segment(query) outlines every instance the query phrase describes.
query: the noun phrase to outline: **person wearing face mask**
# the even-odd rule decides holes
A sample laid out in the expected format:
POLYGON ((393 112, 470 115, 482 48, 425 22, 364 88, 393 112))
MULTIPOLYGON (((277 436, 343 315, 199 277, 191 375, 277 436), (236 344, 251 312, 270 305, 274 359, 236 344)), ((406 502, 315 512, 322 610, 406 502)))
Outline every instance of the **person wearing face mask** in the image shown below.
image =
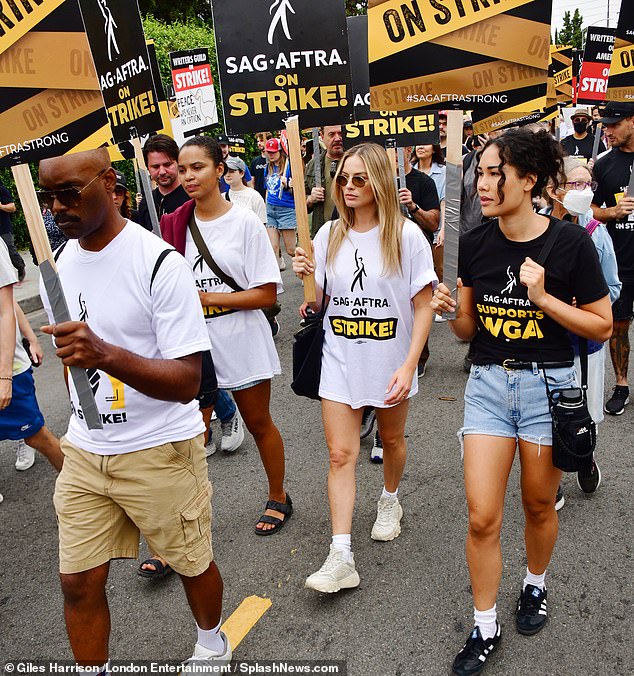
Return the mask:
MULTIPOLYGON (((574 130, 573 134, 564 138, 561 142, 562 147, 567 155, 574 157, 585 163, 592 158, 594 139, 592 132, 592 119, 587 110, 581 108, 575 110, 571 118, 574 130)), ((603 152, 604 147, 600 147, 600 152, 603 152)))
MULTIPOLYGON (((559 176, 559 186, 556 190, 551 182, 547 185, 544 196, 550 206, 540 213, 546 213, 556 218, 577 223, 588 232, 597 250, 602 271, 608 286, 611 304, 618 299, 621 289, 614 246, 605 226, 593 218, 591 207, 595 184, 588 168, 574 158, 568 157, 564 159, 563 171, 559 176)), ((588 340, 588 383, 587 396, 589 412, 597 425, 604 420, 603 409, 605 352, 603 343, 588 340)), ((594 458, 592 463, 577 474, 577 484, 584 493, 593 493, 599 486, 602 474, 594 458)), ((571 333, 570 337, 575 351, 575 366, 578 381, 581 382, 581 371, 577 336, 571 333)), ((556 509, 561 508, 565 502, 561 485, 557 494, 556 509)))

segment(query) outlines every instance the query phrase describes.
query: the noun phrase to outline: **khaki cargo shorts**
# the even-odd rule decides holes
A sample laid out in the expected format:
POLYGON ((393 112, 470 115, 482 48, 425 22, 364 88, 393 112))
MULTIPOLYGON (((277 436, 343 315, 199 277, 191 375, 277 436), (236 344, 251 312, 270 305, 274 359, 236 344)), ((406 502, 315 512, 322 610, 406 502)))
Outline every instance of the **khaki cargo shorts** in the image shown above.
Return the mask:
POLYGON ((60 572, 64 574, 84 572, 115 558, 138 558, 140 532, 144 535, 151 552, 167 560, 176 572, 192 578, 204 572, 213 560, 211 533, 211 485, 208 479, 203 434, 194 438, 120 455, 102 456, 82 450, 61 438, 61 449, 65 457, 62 470, 56 482, 54 502, 58 520, 60 572))

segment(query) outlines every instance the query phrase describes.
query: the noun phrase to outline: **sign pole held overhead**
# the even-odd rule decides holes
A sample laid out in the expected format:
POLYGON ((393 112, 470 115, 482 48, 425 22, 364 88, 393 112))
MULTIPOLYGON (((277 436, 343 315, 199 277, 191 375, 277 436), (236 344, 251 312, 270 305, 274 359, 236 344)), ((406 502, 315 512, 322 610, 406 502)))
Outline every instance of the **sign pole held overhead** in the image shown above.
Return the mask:
MULTIPOLYGON (((459 234, 462 179, 462 141, 463 119, 462 111, 448 110, 447 115, 447 153, 446 184, 445 215, 445 234, 443 272, 443 283, 448 287, 452 294, 457 293, 457 277, 459 246, 459 234)), ((447 319, 456 319, 455 311, 451 313, 442 313, 447 319)))
MULTIPOLYGON (((312 244, 310 233, 304 185, 304 170, 301 152, 301 143, 298 116, 292 116, 286 120, 286 126, 288 141, 292 180, 295 187, 293 192, 295 205, 298 239, 300 246, 313 261, 312 244)), ((316 302, 315 274, 304 276, 304 301, 309 302, 316 302)))

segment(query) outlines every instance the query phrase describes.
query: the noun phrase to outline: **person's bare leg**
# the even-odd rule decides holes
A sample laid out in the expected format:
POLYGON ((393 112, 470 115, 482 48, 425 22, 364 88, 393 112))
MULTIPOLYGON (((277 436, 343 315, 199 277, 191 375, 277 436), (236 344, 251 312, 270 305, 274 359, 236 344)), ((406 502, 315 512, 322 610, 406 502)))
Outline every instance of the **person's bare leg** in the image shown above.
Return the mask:
POLYGON ((359 436, 363 409, 353 409, 348 405, 328 400, 322 398, 322 416, 330 460, 328 476, 328 493, 333 535, 350 534, 352 529, 352 520, 356 491, 356 464, 360 447, 359 436))
POLYGON ((60 574, 60 578, 64 602, 64 614, 69 640, 76 662, 82 666, 101 666, 108 661, 108 645, 110 630, 110 614, 105 590, 109 569, 109 562, 89 570, 72 574, 60 574))
POLYGON ((562 471, 552 465, 552 448, 542 445, 540 450, 536 444, 520 440, 519 444, 520 454, 522 499, 526 521, 525 530, 526 556, 529 570, 536 575, 544 573, 551 559, 558 533, 558 517, 555 507, 556 494, 562 475, 562 471))
POLYGON ((47 427, 43 426, 37 433, 29 437, 25 438, 25 443, 36 450, 44 456, 55 469, 59 472, 62 468, 64 457, 61 451, 59 439, 53 435, 47 427))
POLYGON ((466 544, 466 552, 472 588, 474 605, 478 610, 486 610, 494 607, 502 573, 502 560, 500 537, 504 505, 504 497, 516 447, 516 438, 497 437, 485 435, 464 435, 464 474, 469 523, 466 544))
POLYGON ((280 238, 279 231, 274 227, 267 227, 266 229, 273 249, 277 259, 280 255, 280 238))
POLYGON ((204 630, 209 630, 214 628, 220 623, 222 611, 223 581, 216 564, 212 561, 207 570, 198 576, 190 577, 179 575, 184 587, 189 605, 198 626, 204 630))
POLYGON ((384 483, 386 490, 392 493, 398 489, 403 473, 406 461, 406 444, 404 434, 409 402, 407 400, 392 408, 386 409, 376 409, 379 433, 382 441, 384 454, 383 459, 384 483))
POLYGON ((630 350, 629 333, 630 320, 615 320, 613 323, 613 332, 609 342, 610 348, 610 353, 615 374, 616 380, 616 385, 623 386, 628 386, 628 371, 630 350))
POLYGON ((281 230, 282 236, 284 243, 285 248, 288 254, 291 258, 295 256, 296 238, 296 229, 285 229, 281 230))
MULTIPOLYGON (((269 407, 270 401, 271 381, 267 380, 259 384, 247 389, 232 392, 236 404, 247 428, 254 438, 267 476, 269 487, 268 499, 282 503, 286 503, 286 492, 284 488, 285 467, 284 446, 282 438, 271 417, 269 407)), ((271 516, 284 520, 286 516, 279 511, 266 509, 264 513, 271 516)), ((270 530, 274 525, 260 522, 257 526, 262 530, 270 530)))

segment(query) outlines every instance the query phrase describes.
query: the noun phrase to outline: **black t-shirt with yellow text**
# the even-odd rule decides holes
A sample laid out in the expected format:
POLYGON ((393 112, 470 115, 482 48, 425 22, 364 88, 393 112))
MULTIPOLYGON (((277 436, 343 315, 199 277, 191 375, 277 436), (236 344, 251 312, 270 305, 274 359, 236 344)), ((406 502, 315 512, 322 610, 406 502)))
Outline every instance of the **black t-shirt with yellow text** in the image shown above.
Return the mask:
MULTIPOLYGON (((536 239, 525 242, 510 241, 501 233, 497 220, 492 220, 466 233, 460 239, 459 274, 465 287, 472 287, 478 330, 472 344, 474 364, 502 363, 506 359, 540 362, 573 361, 573 352, 567 331, 528 299, 527 289, 519 280, 521 266, 527 257, 537 261, 555 220, 551 218, 551 223, 546 231, 536 239)), ((608 288, 601 270, 596 248, 585 230, 576 224, 564 222, 544 267, 546 271, 545 288, 548 293, 570 305, 575 297, 578 305, 591 303, 608 295, 608 288)))
MULTIPOLYGON (((612 150, 598 159, 595 165, 593 174, 598 186, 592 201, 598 208, 604 205, 609 208, 615 206, 622 197, 628 185, 634 162, 634 152, 624 152, 616 147, 612 150)), ((634 213, 618 221, 610 221, 606 224, 608 231, 612 238, 618 265, 619 277, 624 284, 634 284, 634 213)))

